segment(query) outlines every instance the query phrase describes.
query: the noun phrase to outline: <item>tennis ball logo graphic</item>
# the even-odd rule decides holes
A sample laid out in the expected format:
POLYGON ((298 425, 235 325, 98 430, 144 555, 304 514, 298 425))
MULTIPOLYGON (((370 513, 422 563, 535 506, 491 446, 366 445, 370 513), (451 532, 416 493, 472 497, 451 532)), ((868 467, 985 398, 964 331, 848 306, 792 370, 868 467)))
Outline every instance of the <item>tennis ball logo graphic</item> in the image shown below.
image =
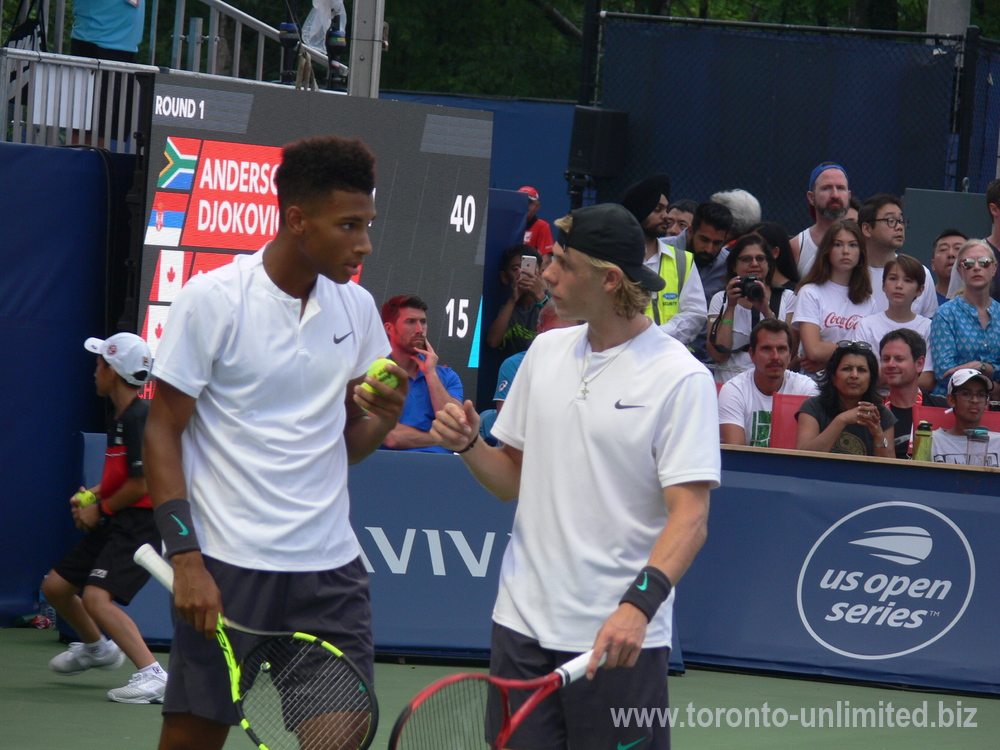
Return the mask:
MULTIPOLYGON (((387 369, 387 365, 394 364, 393 361, 387 358, 379 358, 370 365, 367 372, 368 375, 385 384, 394 389, 398 384, 398 378, 387 369)), ((361 387, 372 393, 377 393, 374 388, 365 382, 361 387)))

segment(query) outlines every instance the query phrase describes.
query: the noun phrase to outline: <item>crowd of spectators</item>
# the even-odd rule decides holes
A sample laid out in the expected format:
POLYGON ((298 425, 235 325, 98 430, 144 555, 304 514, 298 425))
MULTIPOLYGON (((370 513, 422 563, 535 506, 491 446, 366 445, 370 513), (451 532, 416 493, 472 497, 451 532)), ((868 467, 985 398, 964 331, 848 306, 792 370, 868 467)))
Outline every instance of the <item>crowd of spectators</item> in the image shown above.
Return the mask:
MULTIPOLYGON (((998 465, 1000 434, 989 433, 985 455, 970 460, 963 441, 983 443, 981 417, 1000 393, 1000 292, 997 281, 997 245, 1000 240, 1000 179, 990 184, 985 195, 992 230, 988 238, 970 239, 958 229, 943 227, 932 246, 905 253, 907 222, 901 197, 880 193, 861 202, 851 194, 846 168, 826 161, 811 173, 806 197, 814 223, 800 231, 762 220, 760 202, 744 190, 722 190, 701 203, 688 198, 671 201, 668 175, 653 174, 629 187, 620 200, 642 226, 646 242, 646 266, 664 278, 665 288, 654 296, 646 313, 714 372, 719 389, 720 437, 723 443, 770 447, 773 395, 799 398, 793 413, 796 449, 901 458, 913 456, 915 407, 935 407, 933 461, 998 465), (930 268, 914 256, 930 257, 930 268)), ((519 252, 533 249, 521 245, 505 254, 502 281, 512 289, 507 307, 533 313, 545 303, 540 264, 537 278, 518 277, 519 252)), ((512 332, 502 313, 489 340, 496 347, 512 332)), ((523 336, 518 346, 526 349, 531 340, 523 336)))

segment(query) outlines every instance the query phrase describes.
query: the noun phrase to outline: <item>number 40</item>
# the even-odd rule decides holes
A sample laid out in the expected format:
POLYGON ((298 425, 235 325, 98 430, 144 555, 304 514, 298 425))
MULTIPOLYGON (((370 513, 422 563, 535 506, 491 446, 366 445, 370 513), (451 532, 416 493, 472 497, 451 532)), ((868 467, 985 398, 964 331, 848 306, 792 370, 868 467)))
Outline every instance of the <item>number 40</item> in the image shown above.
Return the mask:
POLYGON ((457 194, 451 213, 450 222, 455 228, 456 232, 464 231, 468 234, 472 232, 475 224, 476 214, 476 206, 474 196, 471 195, 465 196, 463 206, 463 196, 457 194))

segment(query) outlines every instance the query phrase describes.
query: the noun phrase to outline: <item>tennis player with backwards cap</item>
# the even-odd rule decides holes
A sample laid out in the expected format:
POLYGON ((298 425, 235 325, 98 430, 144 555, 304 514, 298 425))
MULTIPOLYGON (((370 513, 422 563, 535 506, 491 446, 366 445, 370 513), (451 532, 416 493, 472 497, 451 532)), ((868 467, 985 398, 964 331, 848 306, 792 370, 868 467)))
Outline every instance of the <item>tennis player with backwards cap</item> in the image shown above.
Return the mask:
POLYGON ((538 337, 528 351, 492 432, 504 445, 493 449, 478 440, 478 417, 470 400, 439 411, 432 429, 443 446, 460 453, 476 479, 501 500, 519 499, 511 540, 505 552, 493 618, 491 674, 524 680, 547 674, 573 656, 594 648, 587 677, 544 700, 507 743, 518 750, 553 750, 557 748, 669 748, 669 727, 615 728, 609 708, 665 708, 674 586, 685 572, 706 538, 710 489, 719 485, 720 467, 716 389, 709 371, 643 313, 653 292, 665 282, 643 265, 645 240, 637 220, 619 204, 603 204, 576 210, 555 223, 566 233, 544 275, 559 316, 587 321, 585 326, 554 330, 538 337), (598 669, 600 655, 607 653, 606 669, 598 669))
MULTIPOLYGON (((308 632, 338 645, 371 680, 373 660, 368 579, 348 517, 347 467, 373 452, 396 424, 404 404, 408 379, 404 370, 391 366, 401 385, 394 389, 367 377, 377 395, 360 388, 369 363, 390 353, 379 313, 369 292, 349 281, 372 249, 367 229, 374 216, 374 157, 363 142, 325 135, 287 145, 275 178, 281 220, 276 237, 262 250, 188 282, 173 304, 155 364, 158 384, 145 431, 146 469, 156 519, 175 573, 175 624, 160 749, 222 748, 230 726, 239 722, 230 697, 227 667, 213 635, 218 613, 259 630, 308 632)), ((232 638, 239 659, 248 645, 232 638)))

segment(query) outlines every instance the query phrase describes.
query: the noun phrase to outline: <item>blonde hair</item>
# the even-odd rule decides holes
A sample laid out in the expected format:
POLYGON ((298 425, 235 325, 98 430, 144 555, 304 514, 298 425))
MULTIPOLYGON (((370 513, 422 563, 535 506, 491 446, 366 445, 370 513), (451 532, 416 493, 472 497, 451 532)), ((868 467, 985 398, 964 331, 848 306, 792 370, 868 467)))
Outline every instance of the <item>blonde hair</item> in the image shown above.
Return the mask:
MULTIPOLYGON (((594 257, 583 251, 578 251, 589 266, 598 272, 613 268, 622 271, 620 281, 614 290, 613 307, 615 313, 623 316, 630 320, 637 315, 645 312, 652 299, 652 293, 636 282, 630 279, 618 265, 594 257)), ((573 220, 571 215, 567 215, 555 221, 555 225, 564 231, 568 237, 572 229, 573 220)))
POLYGON ((956 262, 962 259, 963 254, 969 249, 977 246, 983 248, 988 254, 988 256, 996 262, 996 257, 991 247, 982 239, 968 239, 960 248, 956 257, 956 262))

